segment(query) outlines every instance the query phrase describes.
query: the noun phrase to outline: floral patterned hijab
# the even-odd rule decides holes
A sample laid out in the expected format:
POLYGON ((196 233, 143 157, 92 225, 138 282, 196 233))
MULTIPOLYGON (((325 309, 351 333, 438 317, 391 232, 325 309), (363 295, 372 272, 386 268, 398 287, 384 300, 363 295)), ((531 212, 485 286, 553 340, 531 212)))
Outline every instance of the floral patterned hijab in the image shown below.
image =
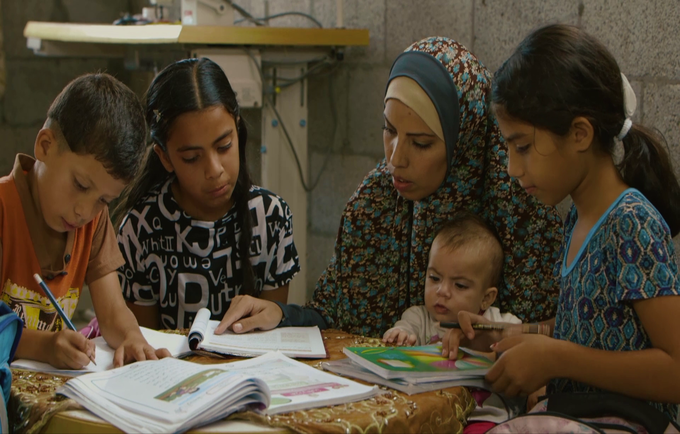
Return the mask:
POLYGON ((404 69, 420 69, 421 73, 408 76, 418 82, 430 96, 439 114, 447 145, 448 171, 444 181, 437 191, 420 201, 406 200, 394 188, 385 160, 369 173, 345 206, 333 258, 318 282, 310 305, 323 316, 329 327, 369 336, 380 336, 396 322, 407 307, 424 304, 424 291, 429 249, 437 229, 458 211, 465 210, 478 214, 496 228, 504 248, 505 258, 503 278, 496 303, 503 312, 511 312, 527 322, 554 318, 558 289, 552 279, 552 271, 562 236, 560 219, 554 209, 541 205, 508 176, 506 147, 489 106, 490 74, 477 58, 460 44, 448 38, 432 37, 413 44, 395 62, 390 79, 404 69), (446 101, 447 89, 432 89, 445 82, 425 83, 441 66, 434 65, 433 58, 445 68, 457 93, 457 101, 446 101))

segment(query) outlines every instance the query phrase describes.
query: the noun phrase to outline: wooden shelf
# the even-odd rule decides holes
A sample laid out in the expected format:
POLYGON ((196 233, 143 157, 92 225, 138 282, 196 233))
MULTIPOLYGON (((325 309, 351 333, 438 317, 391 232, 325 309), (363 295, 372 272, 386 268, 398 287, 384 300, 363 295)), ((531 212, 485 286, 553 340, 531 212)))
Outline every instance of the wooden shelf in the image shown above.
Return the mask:
POLYGON ((131 26, 61 23, 28 21, 24 30, 24 37, 50 41, 81 43, 112 44, 166 44, 225 45, 284 46, 367 46, 369 42, 369 31, 365 29, 280 28, 272 27, 208 26, 185 26, 177 24, 162 24, 131 26))

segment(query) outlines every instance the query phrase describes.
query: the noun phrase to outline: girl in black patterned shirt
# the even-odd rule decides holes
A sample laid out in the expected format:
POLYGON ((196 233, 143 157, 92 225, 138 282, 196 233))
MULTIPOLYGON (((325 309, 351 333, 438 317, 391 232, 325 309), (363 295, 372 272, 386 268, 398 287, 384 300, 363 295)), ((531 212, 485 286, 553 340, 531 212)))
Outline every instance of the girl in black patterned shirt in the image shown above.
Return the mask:
POLYGON ((189 328, 199 308, 210 308, 212 319, 221 320, 235 295, 245 294, 286 303, 289 283, 300 268, 297 252, 293 240, 292 215, 288 206, 280 197, 251 183, 246 164, 247 128, 239 112, 235 95, 224 72, 211 59, 184 59, 167 67, 154 79, 147 93, 146 115, 152 141, 143 170, 132 184, 115 213, 119 225, 118 242, 126 262, 118 271, 125 299, 141 325, 153 328, 189 328))

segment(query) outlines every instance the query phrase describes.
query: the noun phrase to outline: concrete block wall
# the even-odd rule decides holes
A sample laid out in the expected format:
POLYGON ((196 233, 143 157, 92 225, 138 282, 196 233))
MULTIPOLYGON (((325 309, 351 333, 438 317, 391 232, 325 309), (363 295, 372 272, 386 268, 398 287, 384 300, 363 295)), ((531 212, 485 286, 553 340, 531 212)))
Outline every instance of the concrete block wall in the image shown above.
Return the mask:
MULTIPOLYGON (((370 32, 370 47, 348 49, 341 71, 334 76, 338 111, 345 114, 335 138, 330 138, 328 99, 320 91, 310 102, 310 133, 312 171, 330 146, 333 156, 317 188, 310 196, 307 283, 312 287, 330 259, 343 206, 375 161, 383 157, 381 133, 383 92, 392 61, 409 44, 424 37, 438 35, 452 37, 467 46, 491 71, 495 70, 529 32, 542 25, 557 22, 579 25, 602 40, 613 53, 635 89, 638 100, 636 120, 658 129, 666 136, 676 169, 680 167, 680 40, 677 36, 680 11, 677 0, 423 0, 416 2, 409 0, 344 0, 343 20, 346 27, 368 28, 370 32)), ((324 25, 335 26, 335 1, 321 0, 297 1, 288 4, 321 19, 324 25)), ((310 79, 310 89, 325 87, 327 78, 310 79)), ((563 214, 571 204, 566 201, 558 207, 563 214)), ((308 26, 314 25, 296 18, 295 25, 308 26)))
POLYGON ((48 107, 54 98, 69 81, 85 72, 106 71, 118 74, 121 69, 121 62, 98 59, 78 58, 70 58, 60 59, 37 57, 26 46, 26 40, 23 36, 23 30, 27 21, 31 20, 44 21, 65 21, 99 23, 111 23, 120 16, 120 12, 128 9, 128 0, 93 1, 89 0, 27 0, 23 1, 3 0, 1 4, 2 26, 2 34, 4 43, 6 70, 6 89, 0 104, 0 173, 5 174, 11 170, 15 153, 21 152, 33 154, 34 139, 45 118, 48 107))
MULTIPOLYGON (((383 156, 381 133, 383 92, 392 60, 412 42, 427 36, 442 35, 459 40, 474 52, 491 71, 495 70, 527 33, 544 23, 561 22, 580 25, 603 41, 614 54, 633 85, 638 97, 637 120, 659 129, 666 137, 677 167, 680 162, 680 40, 677 36, 680 11, 677 0, 419 0, 344 0, 342 20, 345 27, 370 29, 369 47, 352 47, 345 50, 345 59, 333 75, 315 77, 309 80, 309 124, 310 172, 315 176, 330 151, 330 156, 317 188, 310 194, 309 227, 295 229, 308 231, 308 268, 301 277, 312 287, 330 259, 343 205, 364 177, 383 156)), ((1 0, 2 25, 7 69, 7 90, 0 102, 0 174, 9 172, 15 152, 32 152, 33 140, 51 100, 68 81, 81 73, 99 69, 125 74, 122 62, 91 59, 61 59, 39 58, 26 48, 22 32, 27 20, 90 22, 111 22, 126 10, 138 11, 145 0, 1 0)), ((256 17, 288 11, 299 11, 313 15, 326 27, 334 27, 337 21, 335 0, 236 0, 256 17)), ((271 20, 271 26, 313 27, 314 23, 298 15, 271 20)), ((259 149, 258 136, 252 133, 251 149, 259 149)), ((251 123, 256 131, 259 121, 254 111, 251 123)))

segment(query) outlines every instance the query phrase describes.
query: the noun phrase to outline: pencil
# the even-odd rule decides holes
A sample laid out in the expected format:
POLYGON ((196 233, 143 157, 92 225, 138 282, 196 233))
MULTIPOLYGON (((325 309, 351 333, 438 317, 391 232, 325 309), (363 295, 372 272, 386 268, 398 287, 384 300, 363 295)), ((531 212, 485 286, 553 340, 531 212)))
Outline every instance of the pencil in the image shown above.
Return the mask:
MULTIPOLYGON (((542 334, 547 336, 551 336, 549 324, 531 323, 524 323, 522 324, 472 324, 472 328, 476 330, 491 331, 496 331, 515 330, 525 334, 542 334)), ((459 323, 453 322, 441 322, 440 325, 443 328, 451 328, 460 329, 461 327, 459 323)))
MULTIPOLYGON (((75 326, 64 312, 49 288, 43 280, 39 275, 40 274, 35 273, 34 278, 43 290, 43 291, 47 296, 57 312, 65 324, 70 330, 77 331, 75 326)), ((96 367, 96 363, 93 357, 90 354, 89 358, 96 367)))

